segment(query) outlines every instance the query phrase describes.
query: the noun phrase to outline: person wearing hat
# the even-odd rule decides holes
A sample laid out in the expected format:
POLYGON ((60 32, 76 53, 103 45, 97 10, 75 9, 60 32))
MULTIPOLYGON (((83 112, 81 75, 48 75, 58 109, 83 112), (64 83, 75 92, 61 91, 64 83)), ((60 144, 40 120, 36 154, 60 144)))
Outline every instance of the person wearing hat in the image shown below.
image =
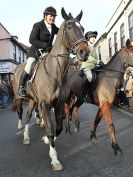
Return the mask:
POLYGON ((88 57, 87 61, 83 62, 82 63, 80 67, 81 71, 82 69, 85 74, 89 82, 93 81, 92 80, 92 74, 91 70, 96 66, 98 60, 95 48, 94 49, 94 44, 96 40, 97 34, 98 34, 97 31, 88 31, 85 35, 85 39, 87 40, 90 51, 89 57, 88 57))
POLYGON ((57 15, 56 9, 54 7, 50 6, 45 9, 43 13, 43 17, 44 19, 34 24, 29 38, 29 42, 31 43, 31 46, 28 53, 28 57, 26 65, 24 70, 21 75, 19 85, 18 95, 20 98, 24 98, 26 95, 25 84, 30 74, 31 70, 32 63, 38 58, 37 55, 38 50, 41 50, 45 55, 45 53, 49 53, 51 51, 53 43, 55 37, 58 32, 59 28, 55 25, 55 19, 57 15))
POLYGON ((84 85, 84 89, 83 93, 84 91, 83 98, 84 102, 88 102, 88 103, 90 102, 89 89, 89 84, 92 80, 92 69, 97 65, 98 59, 95 48, 94 49, 94 44, 96 40, 97 34, 98 34, 97 31, 88 31, 85 35, 85 39, 87 40, 89 49, 90 51, 89 57, 88 57, 87 61, 81 63, 80 68, 81 71, 84 72, 85 76, 86 74, 87 80, 90 82, 85 82, 86 84, 84 85))

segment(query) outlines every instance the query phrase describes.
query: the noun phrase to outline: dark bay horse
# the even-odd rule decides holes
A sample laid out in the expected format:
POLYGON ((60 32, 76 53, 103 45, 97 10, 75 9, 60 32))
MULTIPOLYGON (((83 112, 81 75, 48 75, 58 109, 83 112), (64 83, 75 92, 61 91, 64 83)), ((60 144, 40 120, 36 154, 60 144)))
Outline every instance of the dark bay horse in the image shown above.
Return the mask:
MULTIPOLYGON (((133 47, 130 42, 131 41, 127 40, 126 45, 126 47, 121 49, 121 50, 112 57, 108 64, 105 65, 102 71, 98 73, 97 78, 98 78, 97 85, 93 87, 92 85, 91 102, 91 103, 97 105, 99 108, 97 113, 93 124, 91 128, 90 137, 91 140, 96 140, 96 130, 98 125, 102 118, 103 116, 105 119, 106 123, 109 133, 112 147, 115 154, 121 154, 122 156, 122 151, 120 147, 118 145, 116 141, 115 127, 112 118, 111 111, 111 107, 114 101, 116 95, 117 89, 118 89, 123 78, 124 73, 126 69, 126 67, 131 66, 133 66, 133 47)), ((69 72, 69 76, 68 83, 67 83, 71 90, 68 98, 65 104, 64 111, 65 109, 66 117, 66 127, 69 132, 70 128, 69 119, 73 111, 74 116, 75 128, 77 132, 79 129, 78 109, 83 103, 83 93, 82 88, 83 80, 79 75, 79 70, 77 70, 71 69, 69 72), (72 97, 76 99, 70 110, 70 105, 72 98, 72 97)))
MULTIPOLYGON (((82 10, 77 17, 73 18, 66 14, 64 8, 62 8, 61 13, 64 20, 60 28, 56 39, 53 47, 49 55, 43 60, 41 62, 36 73, 36 77, 30 85, 27 85, 27 92, 34 101, 40 103, 42 117, 45 123, 46 136, 44 136, 45 143, 48 144, 50 148, 49 155, 51 159, 51 163, 53 170, 58 171, 63 169, 63 166, 59 160, 58 157, 55 146, 55 140, 60 134, 62 130, 62 121, 65 98, 69 92, 69 88, 66 88, 67 74, 69 66, 69 56, 71 51, 76 54, 77 57, 80 62, 86 61, 89 53, 89 49, 86 41, 84 37, 83 28, 80 23, 81 18, 83 13, 82 14, 82 10), (51 104, 54 108, 55 112, 56 129, 54 132, 54 127, 52 122, 51 113, 51 104)), ((15 95, 17 103, 21 103, 20 99, 17 96, 18 89, 20 76, 23 70, 25 65, 24 64, 18 66, 15 71, 13 77, 13 88, 15 95)), ((30 144, 29 129, 29 123, 30 119, 29 112, 27 112, 27 119, 24 131, 24 144, 30 144)), ((18 110, 21 112, 22 109, 18 110)))

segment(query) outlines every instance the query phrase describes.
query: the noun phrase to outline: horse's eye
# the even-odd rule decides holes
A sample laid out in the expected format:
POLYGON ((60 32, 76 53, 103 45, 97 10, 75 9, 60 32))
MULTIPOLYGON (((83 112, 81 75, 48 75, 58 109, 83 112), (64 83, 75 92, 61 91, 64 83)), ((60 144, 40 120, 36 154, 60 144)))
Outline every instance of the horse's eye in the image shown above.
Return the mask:
POLYGON ((68 25, 68 29, 71 29, 73 27, 69 26, 68 25))

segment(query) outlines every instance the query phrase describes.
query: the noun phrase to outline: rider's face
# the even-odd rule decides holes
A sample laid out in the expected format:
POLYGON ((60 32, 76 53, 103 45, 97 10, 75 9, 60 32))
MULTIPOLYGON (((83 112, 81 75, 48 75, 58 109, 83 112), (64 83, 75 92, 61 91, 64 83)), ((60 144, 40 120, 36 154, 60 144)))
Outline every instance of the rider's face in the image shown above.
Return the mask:
POLYGON ((45 14, 45 19, 49 25, 56 23, 55 22, 55 18, 57 17, 50 14, 46 15, 45 14))
POLYGON ((89 38, 89 42, 92 44, 94 44, 96 40, 97 39, 93 36, 89 38))

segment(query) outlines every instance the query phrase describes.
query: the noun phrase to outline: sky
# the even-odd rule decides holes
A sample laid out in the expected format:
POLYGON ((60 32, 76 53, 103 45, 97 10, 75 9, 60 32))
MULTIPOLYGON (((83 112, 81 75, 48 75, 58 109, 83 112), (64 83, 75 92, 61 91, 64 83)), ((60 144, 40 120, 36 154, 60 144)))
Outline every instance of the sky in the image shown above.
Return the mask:
POLYGON ((43 11, 44 11, 46 7, 51 6, 55 7, 57 11, 56 23, 55 23, 59 28, 63 21, 63 19, 61 16, 61 9, 63 6, 66 12, 67 13, 71 12, 74 17, 75 17, 79 14, 81 10, 83 11, 83 15, 81 21, 81 23, 85 29, 85 32, 90 31, 98 31, 98 38, 105 32, 105 28, 108 22, 120 3, 122 1, 120 0, 4 0, 1 2, 0 9, 0 22, 6 29, 10 34, 18 37, 18 41, 26 45, 30 46, 29 41, 29 36, 33 26, 33 24, 43 19, 43 11))

